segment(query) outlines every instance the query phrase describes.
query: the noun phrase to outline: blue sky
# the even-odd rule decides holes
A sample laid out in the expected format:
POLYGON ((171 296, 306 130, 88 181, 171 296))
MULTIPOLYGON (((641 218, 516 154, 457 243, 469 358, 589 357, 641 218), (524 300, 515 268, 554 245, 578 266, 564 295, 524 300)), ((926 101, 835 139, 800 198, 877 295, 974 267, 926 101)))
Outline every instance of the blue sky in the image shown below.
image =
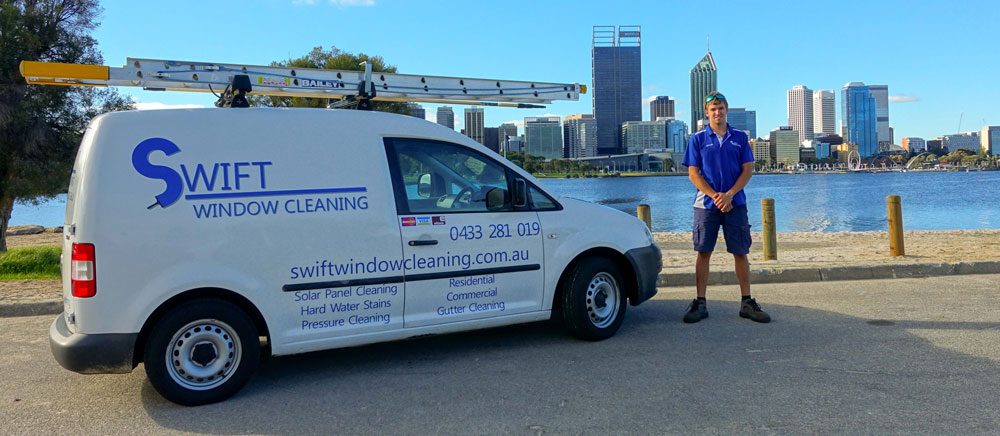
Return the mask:
MULTIPOLYGON (((591 37, 593 25, 642 25, 643 98, 666 94, 676 99, 679 119, 689 120, 689 70, 706 52, 706 35, 711 35, 711 49, 719 69, 719 87, 733 106, 756 110, 758 137, 780 125, 787 125, 786 91, 795 85, 836 90, 839 121, 840 89, 850 80, 890 86, 890 121, 897 145, 903 136, 931 137, 1000 124, 1000 55, 1000 33, 991 28, 1000 14, 1000 1, 863 1, 657 2, 521 1, 290 0, 147 2, 114 0, 101 2, 105 10, 96 36, 107 66, 122 66, 127 57, 222 62, 261 65, 304 55, 317 45, 382 56, 402 73, 588 84, 591 80, 591 37)), ((556 102, 543 109, 485 108, 486 126, 547 114, 593 113, 589 93, 576 102, 556 102)), ((120 88, 145 106, 193 104, 210 107, 214 99, 208 94, 148 92, 133 88, 120 88)), ((461 128, 462 107, 456 107, 456 127, 461 128)), ((643 114, 648 120, 648 104, 643 103, 643 114)), ((430 117, 436 105, 426 105, 430 117)))

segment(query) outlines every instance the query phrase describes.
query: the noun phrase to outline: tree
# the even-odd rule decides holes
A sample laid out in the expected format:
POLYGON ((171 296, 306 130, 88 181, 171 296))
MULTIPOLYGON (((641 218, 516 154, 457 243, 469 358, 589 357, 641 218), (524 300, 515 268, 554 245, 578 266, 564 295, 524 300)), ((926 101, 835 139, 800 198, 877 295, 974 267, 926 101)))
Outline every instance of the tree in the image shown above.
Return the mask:
POLYGON ((99 25, 97 18, 102 11, 95 0, 5 0, 0 5, 0 252, 6 252, 5 234, 14 203, 33 202, 65 192, 81 136, 91 118, 104 111, 132 108, 132 101, 111 90, 80 87, 28 85, 20 74, 19 65, 22 60, 70 63, 102 64, 103 60, 90 33, 99 25))
MULTIPOLYGON (((367 61, 371 61, 373 73, 382 72, 397 73, 396 67, 386 63, 381 56, 371 56, 361 53, 356 55, 342 51, 333 46, 326 52, 321 45, 313 48, 307 55, 281 62, 272 62, 270 66, 282 67, 364 71, 364 67, 361 63, 367 61)), ((331 99, 319 98, 295 97, 282 97, 255 95, 251 94, 248 100, 252 106, 281 107, 301 107, 326 108, 331 99)), ((410 110, 405 102, 394 102, 374 101, 373 110, 410 115, 410 110)))

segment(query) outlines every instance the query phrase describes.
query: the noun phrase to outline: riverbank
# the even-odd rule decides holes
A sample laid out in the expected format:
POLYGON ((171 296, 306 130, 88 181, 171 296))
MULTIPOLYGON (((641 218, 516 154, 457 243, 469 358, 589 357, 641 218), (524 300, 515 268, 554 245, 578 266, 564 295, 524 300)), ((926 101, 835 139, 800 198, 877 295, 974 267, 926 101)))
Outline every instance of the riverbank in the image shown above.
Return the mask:
MULTIPOLYGON (((884 232, 799 232, 777 233, 778 260, 763 261, 761 233, 753 233, 754 242, 749 256, 752 271, 773 272, 790 269, 853 267, 995 261, 1000 261, 1000 229, 982 229, 984 230, 904 231, 905 256, 897 257, 890 256, 888 234, 884 232)), ((694 256, 691 245, 691 234, 687 232, 656 232, 654 238, 663 253, 663 275, 694 273, 694 256)), ((0 304, 61 300, 61 286, 59 280, 15 280, 0 282, 0 304)), ((51 245, 58 246, 61 242, 61 233, 44 232, 36 234, 7 236, 8 247, 51 245)), ((726 253, 724 238, 721 234, 711 263, 713 272, 733 271, 732 257, 726 253)))

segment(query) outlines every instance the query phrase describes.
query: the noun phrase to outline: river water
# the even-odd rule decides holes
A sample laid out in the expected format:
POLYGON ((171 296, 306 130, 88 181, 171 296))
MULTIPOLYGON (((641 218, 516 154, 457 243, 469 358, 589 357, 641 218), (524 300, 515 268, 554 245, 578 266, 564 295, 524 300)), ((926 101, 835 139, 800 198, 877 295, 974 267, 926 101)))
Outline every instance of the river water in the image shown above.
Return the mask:
MULTIPOLYGON (((769 197, 775 200, 777 230, 781 232, 794 231, 858 231, 887 230, 886 196, 894 194, 901 196, 904 230, 1000 229, 1000 171, 978 172, 912 172, 754 175, 746 190, 748 199, 750 220, 754 230, 759 230, 761 221, 760 200, 769 197)), ((601 204, 635 215, 638 204, 650 204, 654 231, 690 231, 695 190, 686 177, 668 177, 633 177, 590 179, 543 179, 540 183, 559 194, 601 204)), ((38 224, 49 227, 62 225, 66 198, 62 195, 36 206, 15 204, 10 225, 38 224)))

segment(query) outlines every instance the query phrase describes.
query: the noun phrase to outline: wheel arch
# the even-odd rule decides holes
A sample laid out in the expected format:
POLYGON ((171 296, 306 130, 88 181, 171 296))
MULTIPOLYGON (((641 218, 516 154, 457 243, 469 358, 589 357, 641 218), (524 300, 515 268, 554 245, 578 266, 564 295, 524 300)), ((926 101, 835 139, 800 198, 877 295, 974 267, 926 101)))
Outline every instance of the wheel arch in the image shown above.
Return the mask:
POLYGON ((634 267, 624 254, 612 248, 606 247, 595 247, 586 250, 575 256, 566 266, 561 273, 553 296, 552 311, 562 310, 562 294, 565 281, 569 279, 570 271, 582 260, 591 257, 603 257, 612 261, 619 269, 625 283, 623 284, 629 304, 635 306, 638 299, 638 284, 637 273, 634 267))
MULTIPOLYGON (((251 319, 260 336, 266 336, 270 344, 270 335, 265 319, 257 307, 245 297, 233 291, 221 288, 214 288, 208 287, 189 290, 178 294, 165 301, 152 312, 143 325, 136 340, 133 355, 133 368, 141 362, 146 344, 153 326, 167 313, 172 309, 186 302, 199 299, 216 299, 228 302, 235 305, 246 313, 251 319)), ((269 346, 262 345, 262 354, 269 354, 269 346)))

